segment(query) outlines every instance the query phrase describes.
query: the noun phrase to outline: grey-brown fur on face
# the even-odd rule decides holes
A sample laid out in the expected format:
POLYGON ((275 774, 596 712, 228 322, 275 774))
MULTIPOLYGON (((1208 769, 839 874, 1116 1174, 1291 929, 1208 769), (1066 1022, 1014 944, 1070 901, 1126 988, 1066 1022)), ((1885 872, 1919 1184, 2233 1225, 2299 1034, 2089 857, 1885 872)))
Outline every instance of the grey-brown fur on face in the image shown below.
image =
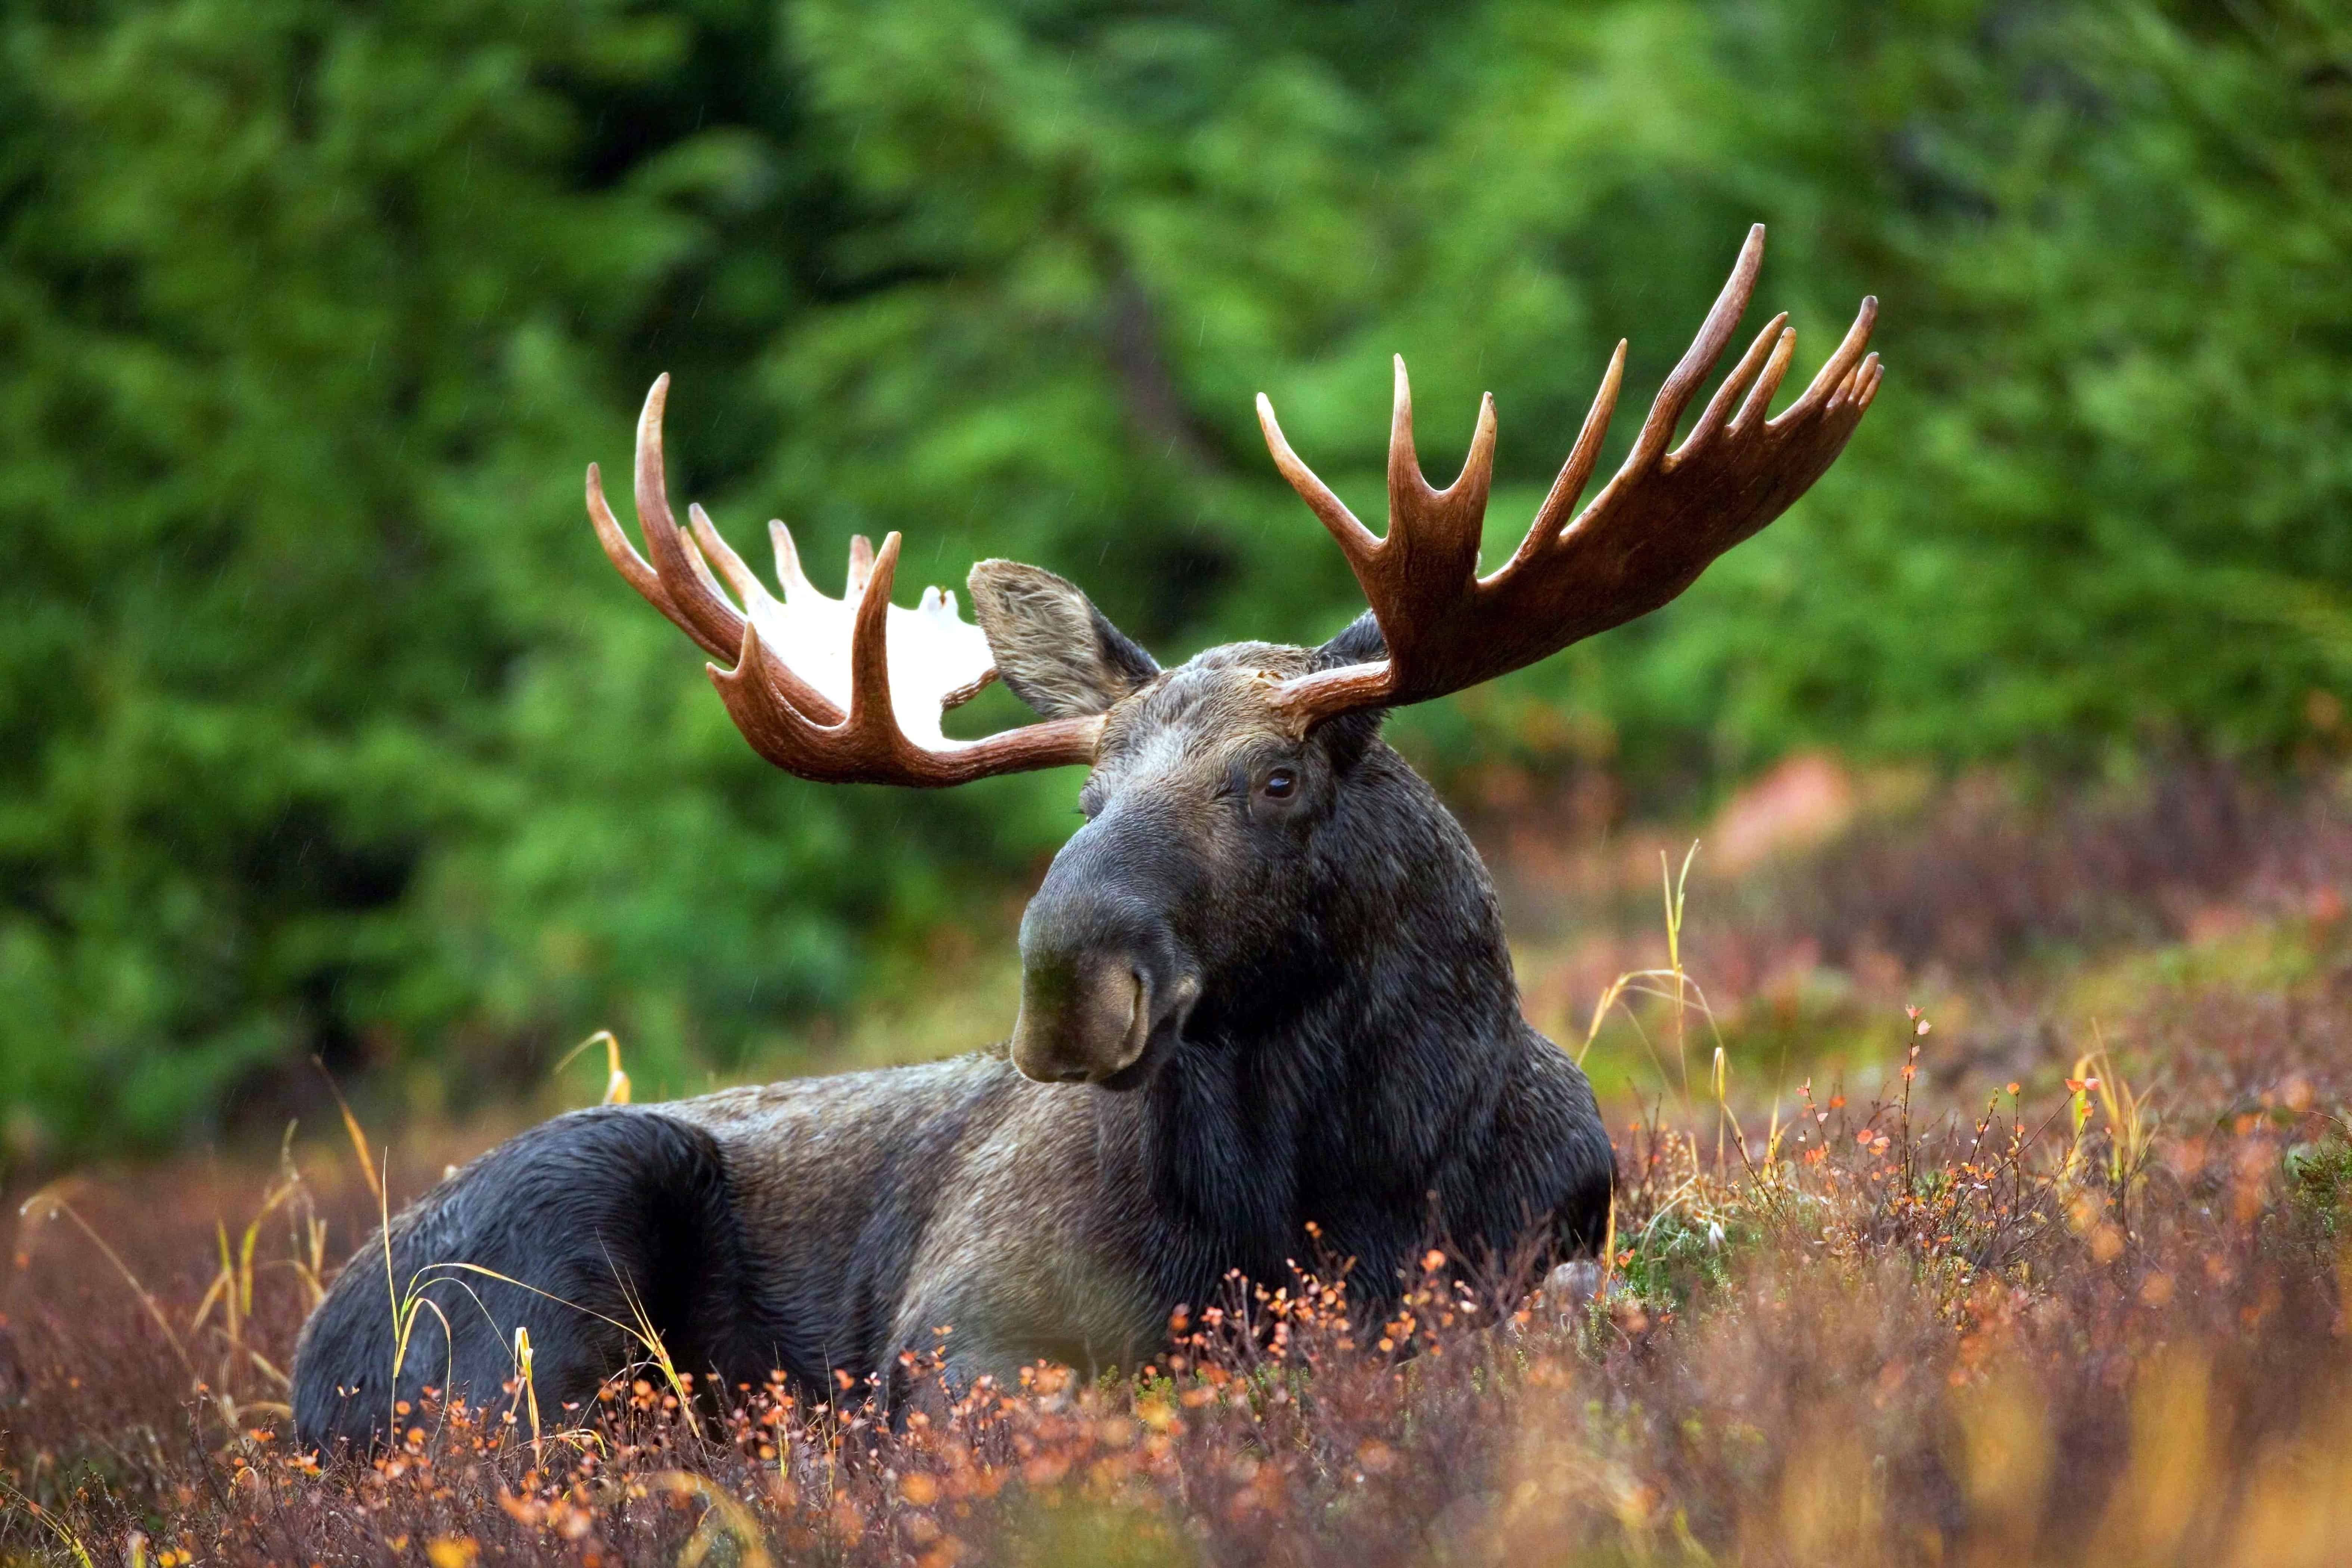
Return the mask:
POLYGON ((1159 673, 1058 577, 982 611, 1011 686, 1045 703, 1104 700, 1101 755, 1080 796, 1088 819, 1058 855, 1024 921, 1024 1003, 1010 1051, 558 1118, 486 1154, 393 1221, 392 1273, 405 1283, 436 1264, 469 1263, 537 1285, 573 1306, 467 1275, 482 1310, 453 1283, 434 1288, 454 1330, 422 1313, 396 1388, 382 1244, 367 1242, 306 1327, 294 1377, 297 1425, 306 1440, 369 1439, 421 1384, 492 1394, 511 1373, 512 1328, 530 1326, 542 1401, 575 1399, 643 1352, 609 1324, 641 1301, 680 1364, 756 1384, 773 1369, 829 1394, 837 1370, 886 1394, 900 1350, 929 1350, 943 1325, 950 1378, 1008 1377, 1030 1359, 1130 1365, 1160 1344, 1171 1310, 1213 1300, 1230 1271, 1280 1279, 1293 1258, 1354 1257, 1356 1298, 1377 1311, 1434 1234, 1467 1259, 1507 1257, 1527 1237, 1552 1254, 1593 1245, 1604 1226, 1612 1156, 1585 1079, 1565 1055, 1524 1023, 1490 885, 1465 836, 1364 714, 1293 736, 1265 707, 1258 676, 1378 656, 1378 629, 1362 620, 1319 650, 1239 643, 1159 673), (1278 801, 1264 789, 1274 768, 1291 770, 1293 788, 1278 801), (1138 1041, 1089 1020, 1139 1016, 1138 1041), (1107 984, 1114 1005, 1068 1015, 1107 984))

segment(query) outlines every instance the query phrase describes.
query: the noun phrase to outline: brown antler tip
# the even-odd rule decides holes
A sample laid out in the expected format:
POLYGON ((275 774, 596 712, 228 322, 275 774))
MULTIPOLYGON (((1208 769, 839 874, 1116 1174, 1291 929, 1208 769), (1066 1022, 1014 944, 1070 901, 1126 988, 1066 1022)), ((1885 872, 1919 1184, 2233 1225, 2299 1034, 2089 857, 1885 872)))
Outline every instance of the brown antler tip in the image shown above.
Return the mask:
POLYGON ((877 732, 897 731, 888 675, 887 620, 896 567, 902 542, 899 532, 887 533, 878 552, 865 554, 872 548, 862 535, 853 539, 853 553, 866 555, 856 584, 856 601, 850 654, 852 683, 850 719, 853 724, 865 723, 877 726, 877 732))
POLYGON ((1868 295, 1863 299, 1858 308, 1855 321, 1850 331, 1850 339, 1857 348, 1866 344, 1874 329, 1880 303, 1875 295, 1868 295))
POLYGON ((1263 437, 1280 468, 1286 456, 1290 456, 1290 447, 1282 431, 1269 395, 1260 391, 1255 396, 1255 405, 1263 437))
POLYGON ((637 437, 636 484, 641 525, 649 529, 658 524, 671 524, 665 488, 665 463, 663 426, 670 376, 665 372, 653 381, 642 410, 637 437))
POLYGON ((1315 512, 1353 562, 1361 559, 1376 546, 1378 542, 1294 451, 1281 429, 1269 397, 1261 391, 1255 398, 1262 432, 1278 471, 1315 512))
POLYGON ((902 545, 902 534, 897 531, 890 531, 886 536, 879 549, 874 555, 871 580, 879 581, 882 593, 887 596, 890 589, 892 579, 902 545))
POLYGON ((705 663, 709 679, 724 692, 731 687, 745 684, 755 668, 761 647, 756 622, 746 616, 735 662, 731 667, 724 667, 714 661, 705 663))
MULTIPOLYGON (((1413 417, 1409 376, 1402 354, 1393 354, 1393 395, 1391 433, 1388 463, 1392 514, 1400 494, 1431 493, 1418 461, 1413 435, 1413 417)), ((1392 515, 1390 533, 1395 531, 1392 515)))
POLYGON ((1497 433, 1497 418, 1494 395, 1489 392, 1483 395, 1471 447, 1461 474, 1448 491, 1449 495, 1458 491, 1466 480, 1483 491, 1490 482, 1497 433))

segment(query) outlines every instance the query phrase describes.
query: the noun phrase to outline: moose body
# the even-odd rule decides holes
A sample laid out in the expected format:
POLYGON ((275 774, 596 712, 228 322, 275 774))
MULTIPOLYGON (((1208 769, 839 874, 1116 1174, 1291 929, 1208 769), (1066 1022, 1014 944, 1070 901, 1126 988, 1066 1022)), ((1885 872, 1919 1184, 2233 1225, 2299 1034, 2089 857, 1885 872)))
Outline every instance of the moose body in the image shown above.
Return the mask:
MULTIPOLYGON (((542 1403, 586 1399, 602 1378, 645 1355, 640 1315, 682 1369, 756 1384, 779 1368, 803 1386, 826 1387, 836 1370, 884 1390, 900 1351, 943 1349, 951 1384, 1045 1359, 1083 1367, 1139 1363, 1164 1342, 1171 1311, 1219 1300, 1228 1270, 1276 1281, 1322 1258, 1353 1261, 1349 1285, 1368 1305, 1383 1300, 1433 1240, 1475 1262, 1592 1245, 1605 1224, 1612 1157, 1588 1087, 1570 1058, 1522 1020, 1491 889, 1467 839, 1402 759, 1368 733, 1280 892, 1229 887, 1168 900, 1169 852, 1201 841, 1199 827, 1156 820, 1151 801, 1097 816, 1064 852, 1073 862, 1041 891, 1027 945, 1049 949, 1055 923, 1112 931, 1118 903, 1171 907, 1169 939, 1207 973, 1201 998, 1133 1089, 1025 1078, 1004 1048, 936 1063, 731 1089, 671 1104, 583 1110, 532 1129, 466 1167, 393 1222, 391 1243, 362 1247, 308 1329, 298 1364, 298 1417, 306 1439, 366 1436, 388 1407, 395 1291, 421 1279, 446 1316, 417 1314, 396 1395, 415 1402, 422 1385, 492 1393, 514 1374, 512 1328, 528 1326, 542 1403), (1261 936, 1232 929, 1239 903, 1283 936, 1244 972, 1213 967, 1261 936)), ((1163 679, 1157 707, 1193 709, 1195 739, 1224 729, 1213 701, 1245 678, 1212 662, 1163 679)), ((1181 730, 1146 700, 1133 722, 1161 746, 1181 730)), ((1300 650, 1244 649, 1250 671, 1300 650)))
POLYGON ((657 1342, 677 1367, 730 1386, 780 1373, 806 1388, 864 1387, 894 1401, 902 1352, 941 1350, 951 1385, 1046 1359, 1093 1368, 1149 1359, 1178 1308, 1213 1305, 1236 1275, 1259 1281, 1339 1260, 1360 1311, 1392 1301, 1433 1242, 1468 1269, 1543 1261, 1600 1242, 1613 1174, 1611 1147, 1583 1074, 1523 1019, 1492 885, 1465 835, 1378 731, 1385 709, 1474 684, 1661 603, 1791 501, 1834 457, 1878 385, 1875 357, 1863 358, 1873 303, 1802 398, 1765 420, 1793 337, 1773 321, 1724 383, 1679 451, 1664 451, 1677 419, 1727 343, 1761 259, 1761 226, 1614 480, 1573 516, 1618 389, 1622 345, 1560 479, 1511 563, 1486 579, 1474 574, 1494 437, 1490 400, 1462 479, 1444 492, 1421 480, 1400 363, 1388 538, 1376 541, 1291 453, 1263 399, 1259 412, 1277 463, 1345 549, 1373 608, 1321 648, 1234 643, 1164 671, 1066 581, 1034 567, 983 561, 970 577, 977 629, 934 589, 912 613, 888 605, 898 536, 875 555, 856 542, 845 600, 815 595, 781 524, 772 524, 785 599, 774 601, 695 508, 691 533, 671 520, 662 476, 660 381, 639 426, 636 497, 652 564, 627 544, 590 468, 589 510, 611 559, 648 600, 730 667, 711 674, 753 747, 802 776, 940 785, 1016 768, 1085 763, 1084 824, 1056 857, 1022 922, 1022 1005, 1007 1047, 944 1062, 576 1112, 524 1132, 448 1178, 360 1249, 305 1327, 293 1378, 296 1424, 305 1441, 370 1440, 428 1385, 480 1403, 516 1375, 516 1329, 527 1329, 541 1403, 577 1403, 657 1342), (945 740, 936 716, 998 675, 1044 721, 974 743, 945 740))

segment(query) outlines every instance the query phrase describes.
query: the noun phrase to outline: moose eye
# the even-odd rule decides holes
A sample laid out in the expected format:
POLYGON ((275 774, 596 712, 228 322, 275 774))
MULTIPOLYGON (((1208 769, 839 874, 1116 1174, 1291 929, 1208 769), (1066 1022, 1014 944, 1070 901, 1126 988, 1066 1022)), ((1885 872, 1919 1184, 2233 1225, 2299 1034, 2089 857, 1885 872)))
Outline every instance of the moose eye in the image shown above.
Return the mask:
POLYGON ((1297 781, 1295 770, 1288 767, 1276 767, 1268 772, 1260 786, 1262 794, 1271 800, 1285 800, 1290 798, 1296 791, 1297 781))

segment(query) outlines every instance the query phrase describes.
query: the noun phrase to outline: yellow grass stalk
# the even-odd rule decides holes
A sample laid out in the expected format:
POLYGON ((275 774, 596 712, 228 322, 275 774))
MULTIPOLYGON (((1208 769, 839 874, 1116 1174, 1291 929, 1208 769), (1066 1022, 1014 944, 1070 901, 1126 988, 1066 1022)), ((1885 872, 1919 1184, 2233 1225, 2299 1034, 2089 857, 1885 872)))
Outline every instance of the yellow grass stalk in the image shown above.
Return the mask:
POLYGON ((583 1052, 593 1047, 604 1046, 607 1060, 607 1079, 601 1103, 609 1105, 631 1103, 631 1081, 623 1066, 620 1047, 615 1035, 611 1030, 598 1030, 583 1040, 559 1060, 552 1071, 559 1073, 583 1052))

